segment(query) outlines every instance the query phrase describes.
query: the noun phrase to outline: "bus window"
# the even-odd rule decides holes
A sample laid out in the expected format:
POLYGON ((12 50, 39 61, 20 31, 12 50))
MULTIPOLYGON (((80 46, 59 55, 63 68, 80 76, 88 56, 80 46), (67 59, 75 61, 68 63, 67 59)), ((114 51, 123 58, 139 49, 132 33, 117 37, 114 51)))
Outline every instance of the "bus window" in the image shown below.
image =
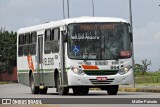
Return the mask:
POLYGON ((24 35, 22 34, 20 35, 19 36, 19 43, 17 44, 22 45, 24 44, 24 35))
POLYGON ((51 42, 52 48, 51 46, 52 50, 52 53, 58 53, 59 51, 59 43, 58 45, 59 37, 59 29, 57 27, 56 29, 52 29, 52 38, 51 42))
POLYGON ((18 56, 23 56, 23 50, 24 38, 24 34, 20 34, 19 37, 19 41, 18 46, 19 44, 18 49, 18 56))
POLYGON ((51 52, 51 41, 50 43, 51 37, 51 29, 49 29, 45 31, 45 38, 44 51, 45 54, 50 54, 51 52))
POLYGON ((23 46, 19 46, 18 49, 18 56, 23 56, 23 46))
POLYGON ((24 41, 25 39, 25 44, 29 44, 30 42, 30 33, 26 33, 25 36, 24 41))
POLYGON ((45 31, 45 41, 50 41, 51 39, 51 30, 49 29, 45 31))
POLYGON ((36 55, 36 44, 31 44, 29 47, 29 51, 31 55, 36 55))
POLYGON ((31 35, 31 39, 30 37, 31 42, 29 46, 29 52, 31 55, 35 55, 36 53, 36 46, 37 36, 36 32, 32 32, 31 35))
POLYGON ((24 56, 28 56, 29 54, 29 45, 24 45, 23 48, 24 52, 23 50, 24 53, 24 56))
POLYGON ((32 32, 31 35, 31 43, 36 43, 37 37, 37 36, 36 32, 32 32))
POLYGON ((59 38, 59 29, 57 28, 58 29, 54 29, 54 40, 56 41, 57 40, 58 42, 59 38))

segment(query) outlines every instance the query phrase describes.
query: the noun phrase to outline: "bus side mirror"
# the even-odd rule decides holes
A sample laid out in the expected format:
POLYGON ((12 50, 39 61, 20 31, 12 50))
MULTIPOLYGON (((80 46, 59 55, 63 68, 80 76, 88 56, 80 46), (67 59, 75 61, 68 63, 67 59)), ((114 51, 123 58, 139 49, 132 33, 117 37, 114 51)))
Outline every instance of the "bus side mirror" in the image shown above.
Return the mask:
POLYGON ((129 35, 130 37, 130 42, 133 42, 133 35, 130 31, 129 35))
POLYGON ((68 38, 68 34, 64 31, 62 32, 63 36, 63 41, 66 42, 67 42, 68 38))

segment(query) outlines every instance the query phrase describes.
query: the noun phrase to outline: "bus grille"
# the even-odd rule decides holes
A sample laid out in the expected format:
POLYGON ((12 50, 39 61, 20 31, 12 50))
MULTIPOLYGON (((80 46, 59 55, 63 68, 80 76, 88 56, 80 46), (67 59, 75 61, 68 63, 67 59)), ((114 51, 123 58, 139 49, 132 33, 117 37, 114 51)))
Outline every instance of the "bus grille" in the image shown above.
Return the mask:
POLYGON ((92 84, 98 85, 105 84, 111 84, 109 83, 113 82, 114 79, 109 79, 101 81, 100 81, 96 79, 88 79, 90 80, 92 84))
POLYGON ((84 70, 84 72, 88 75, 114 75, 118 73, 118 70, 84 70))

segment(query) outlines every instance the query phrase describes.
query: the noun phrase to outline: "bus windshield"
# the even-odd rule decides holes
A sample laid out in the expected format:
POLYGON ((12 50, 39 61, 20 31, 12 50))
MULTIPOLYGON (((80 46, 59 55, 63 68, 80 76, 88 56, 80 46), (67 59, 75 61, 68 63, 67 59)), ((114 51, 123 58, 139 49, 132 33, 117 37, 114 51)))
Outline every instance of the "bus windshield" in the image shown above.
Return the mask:
POLYGON ((123 54, 129 54, 128 57, 131 57, 131 45, 129 33, 129 25, 125 23, 120 23, 116 22, 118 23, 83 23, 69 24, 68 27, 68 54, 69 58, 74 59, 91 60, 89 59, 106 60, 110 60, 124 58, 123 56, 126 56, 123 54), (122 52, 122 56, 121 54, 122 52))

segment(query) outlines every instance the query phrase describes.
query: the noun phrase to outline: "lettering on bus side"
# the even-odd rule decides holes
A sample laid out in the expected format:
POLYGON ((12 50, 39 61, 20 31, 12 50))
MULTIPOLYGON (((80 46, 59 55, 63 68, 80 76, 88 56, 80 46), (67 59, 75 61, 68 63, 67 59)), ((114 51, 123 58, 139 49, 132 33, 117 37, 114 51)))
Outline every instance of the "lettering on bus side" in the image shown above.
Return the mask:
POLYGON ((54 58, 44 58, 44 65, 54 65, 54 58))

